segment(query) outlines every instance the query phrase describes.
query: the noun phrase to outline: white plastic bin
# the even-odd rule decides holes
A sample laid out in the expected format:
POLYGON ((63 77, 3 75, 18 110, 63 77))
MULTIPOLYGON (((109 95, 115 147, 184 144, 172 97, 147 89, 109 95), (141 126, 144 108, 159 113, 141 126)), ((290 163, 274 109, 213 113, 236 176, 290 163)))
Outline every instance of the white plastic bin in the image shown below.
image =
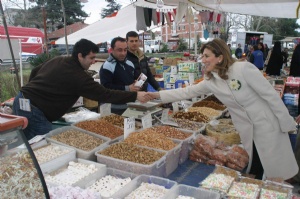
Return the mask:
MULTIPOLYGON (((125 198, 127 196, 136 189, 143 183, 141 182, 148 183, 153 183, 157 185, 163 186, 167 189, 170 189, 174 186, 177 185, 177 182, 167 179, 154 176, 146 175, 141 175, 137 177, 125 186, 115 194, 112 197, 112 198, 117 199, 125 198)), ((169 192, 171 190, 167 191, 169 192)))
MULTIPOLYGON (((179 159, 179 164, 181 164, 185 162, 188 158, 189 153, 192 148, 193 143, 195 139, 195 132, 189 130, 181 129, 177 129, 179 130, 186 133, 192 133, 191 136, 190 136, 183 140, 179 140, 180 141, 182 141, 182 143, 179 159)), ((179 139, 172 139, 174 140, 178 140, 179 139)))
MULTIPOLYGON (((158 160, 149 165, 132 162, 119 159, 103 155, 98 153, 104 150, 110 146, 107 146, 94 154, 97 156, 97 162, 107 165, 107 167, 109 167, 137 174, 145 174, 159 176, 165 176, 166 172, 165 164, 166 164, 166 154, 158 160)), ((154 150, 165 153, 165 151, 153 149, 150 150, 154 150)), ((146 148, 148 147, 143 147, 146 148)))
POLYGON ((35 151, 42 147, 46 147, 45 146, 50 144, 58 147, 64 149, 68 149, 69 151, 68 153, 64 154, 53 159, 43 163, 39 163, 41 169, 43 173, 47 172, 51 172, 59 168, 70 161, 75 159, 76 157, 76 152, 73 148, 67 147, 53 143, 49 143, 45 142, 42 145, 42 146, 36 148, 32 151, 35 151))
POLYGON ((165 199, 174 199, 181 195, 184 196, 193 197, 196 199, 220 199, 221 197, 222 196, 218 193, 213 191, 200 188, 198 188, 181 184, 175 186, 162 198, 165 199))
POLYGON ((88 131, 82 130, 84 129, 77 128, 73 126, 65 126, 51 131, 47 134, 46 139, 47 141, 61 145, 70 147, 76 150, 76 157, 79 158, 93 161, 97 161, 96 160, 95 152, 106 146, 110 143, 111 139, 97 134, 92 133, 88 131), (77 148, 73 146, 68 145, 65 143, 60 142, 51 138, 53 136, 64 132, 69 130, 74 130, 79 131, 81 132, 103 140, 103 143, 97 147, 89 151, 85 151, 81 149, 77 148))
MULTIPOLYGON (((95 179, 99 179, 101 175, 102 177, 103 169, 105 172, 106 168, 106 165, 91 161, 78 158, 71 160, 71 161, 81 163, 87 165, 89 165, 94 164, 97 169, 98 167, 98 171, 92 173, 85 177, 70 186, 74 186, 74 187, 78 186, 81 188, 85 188, 85 185, 89 182, 93 181, 95 179)), ((68 162, 63 165, 57 169, 51 172, 44 172, 44 175, 50 174, 48 175, 53 175, 57 174, 62 171, 68 167, 70 161, 68 161, 68 162)), ((58 184, 49 183, 47 182, 50 186, 58 186, 58 184)))
MULTIPOLYGON (((110 138, 99 134, 95 132, 89 131, 86 130, 78 127, 75 125, 81 122, 87 121, 88 120, 84 120, 79 122, 73 123, 70 125, 78 129, 79 129, 92 133, 94 135, 105 137, 105 138, 110 139, 109 144, 115 143, 118 142, 124 138, 124 129, 118 126, 114 125, 113 125, 114 127, 122 130, 123 131, 123 135, 117 137, 113 139, 110 138)), ((95 118, 97 119, 88 119, 91 120, 99 120, 99 118, 95 118)))
MULTIPOLYGON (((97 181, 102 178, 108 175, 110 175, 119 178, 124 179, 129 177, 132 181, 136 176, 137 178, 137 175, 132 173, 115 169, 111 168, 105 168, 107 167, 103 168, 101 172, 101 176, 98 178, 91 181, 87 183, 86 182, 85 189, 86 189, 91 186, 97 181)), ((112 198, 110 197, 112 196, 106 197, 105 197, 101 195, 101 198, 106 199, 112 198)), ((115 193, 117 193, 116 191, 115 193)))

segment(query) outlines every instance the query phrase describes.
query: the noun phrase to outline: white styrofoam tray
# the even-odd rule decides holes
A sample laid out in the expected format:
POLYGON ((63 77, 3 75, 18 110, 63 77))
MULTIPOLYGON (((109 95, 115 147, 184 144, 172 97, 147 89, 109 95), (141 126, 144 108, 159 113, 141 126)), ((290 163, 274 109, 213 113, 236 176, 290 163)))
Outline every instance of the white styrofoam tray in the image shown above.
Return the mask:
POLYGON ((96 161, 96 159, 95 152, 108 145, 111 139, 103 136, 86 131, 82 129, 71 126, 67 126, 59 128, 58 128, 49 132, 46 136, 46 140, 50 142, 55 143, 61 145, 70 147, 76 150, 76 157, 79 158, 89 160, 96 161), (60 142, 51 138, 53 136, 64 132, 68 130, 74 130, 79 131, 86 134, 90 135, 96 138, 102 139, 104 141, 102 144, 95 148, 89 151, 85 151, 81 149, 74 147, 62 142, 60 142))

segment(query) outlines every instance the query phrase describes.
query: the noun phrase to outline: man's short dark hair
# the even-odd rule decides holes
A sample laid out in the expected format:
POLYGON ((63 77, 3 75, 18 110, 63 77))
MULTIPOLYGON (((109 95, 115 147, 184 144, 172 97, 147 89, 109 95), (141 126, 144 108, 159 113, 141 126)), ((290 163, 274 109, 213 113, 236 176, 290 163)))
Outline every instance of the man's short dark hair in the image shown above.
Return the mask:
POLYGON ((72 58, 73 57, 77 59, 78 58, 78 54, 81 53, 83 57, 84 57, 90 53, 90 52, 97 53, 99 52, 99 49, 97 45, 91 41, 86 39, 82 39, 75 43, 72 54, 72 58))
POLYGON ((134 31, 129 31, 126 35, 126 39, 127 41, 129 37, 139 37, 138 33, 134 31))
POLYGON ((254 51, 257 50, 258 50, 258 45, 254 45, 253 47, 254 51))
POLYGON ((121 37, 114 37, 116 38, 112 39, 111 44, 111 48, 113 48, 114 50, 115 44, 117 41, 123 42, 126 42, 126 39, 121 37))

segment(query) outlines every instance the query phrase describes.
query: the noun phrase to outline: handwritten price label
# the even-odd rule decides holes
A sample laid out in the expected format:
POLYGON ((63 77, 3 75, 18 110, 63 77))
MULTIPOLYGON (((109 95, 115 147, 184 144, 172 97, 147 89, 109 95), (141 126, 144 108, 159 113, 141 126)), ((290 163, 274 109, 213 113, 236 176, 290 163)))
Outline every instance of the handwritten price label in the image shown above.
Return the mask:
POLYGON ((124 138, 126 139, 130 133, 134 132, 135 130, 135 118, 133 117, 129 117, 131 118, 125 118, 124 121, 124 138))
POLYGON ((148 128, 152 127, 152 117, 150 113, 141 118, 142 122, 143 129, 144 128, 148 128))

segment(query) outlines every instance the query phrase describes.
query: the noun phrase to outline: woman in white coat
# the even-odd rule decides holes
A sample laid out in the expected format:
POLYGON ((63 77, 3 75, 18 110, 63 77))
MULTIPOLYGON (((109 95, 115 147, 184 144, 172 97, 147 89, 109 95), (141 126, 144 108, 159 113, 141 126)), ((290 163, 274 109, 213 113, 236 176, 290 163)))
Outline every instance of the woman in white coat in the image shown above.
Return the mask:
POLYGON ((263 171, 267 178, 279 178, 288 179, 294 176, 298 172, 298 168, 288 135, 288 132, 296 128, 296 124, 274 88, 271 85, 254 65, 248 62, 237 62, 232 58, 225 42, 219 39, 215 39, 203 45, 200 51, 202 55, 202 62, 205 67, 205 77, 203 81, 195 85, 180 89, 162 91, 151 94, 153 98, 160 98, 165 103, 188 99, 205 94, 213 93, 228 109, 236 128, 240 135, 243 145, 249 156, 249 164, 246 172, 255 174, 258 179, 262 177, 263 171))

